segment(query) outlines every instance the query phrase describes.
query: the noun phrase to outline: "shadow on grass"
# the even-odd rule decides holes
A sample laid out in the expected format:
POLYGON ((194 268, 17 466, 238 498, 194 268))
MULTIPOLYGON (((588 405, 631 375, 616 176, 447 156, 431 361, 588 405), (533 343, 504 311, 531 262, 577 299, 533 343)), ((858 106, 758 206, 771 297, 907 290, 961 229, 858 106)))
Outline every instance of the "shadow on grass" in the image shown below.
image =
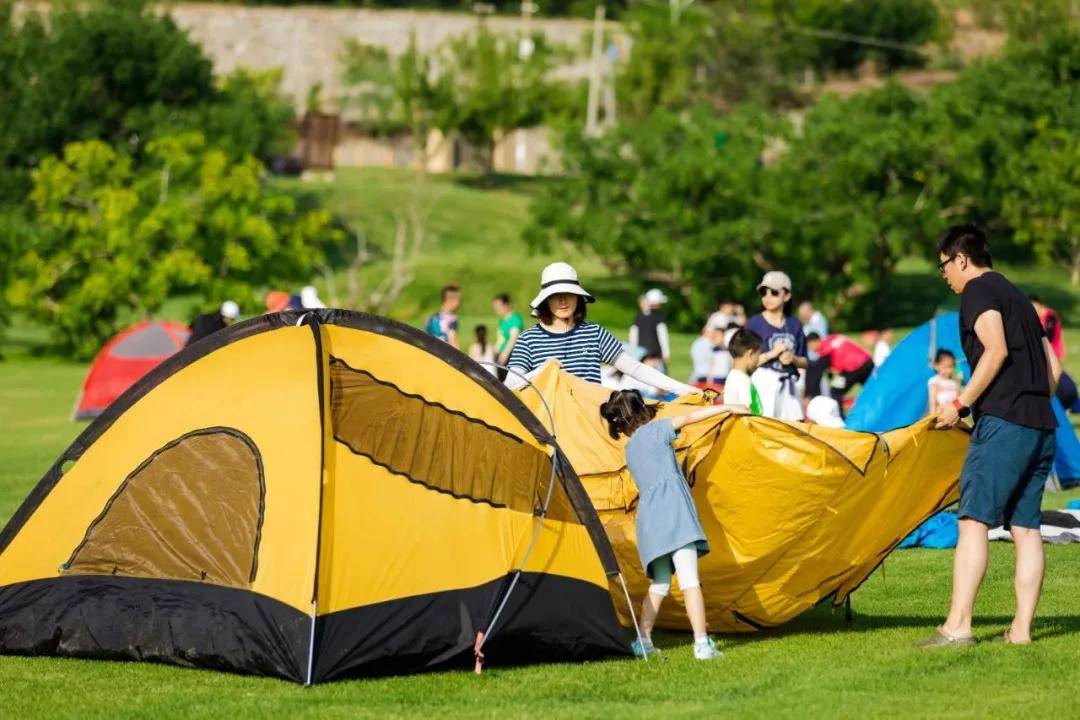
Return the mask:
MULTIPOLYGON (((895 629, 923 629, 928 635, 943 621, 944 613, 924 616, 904 615, 877 615, 861 614, 856 610, 850 623, 845 621, 842 608, 838 608, 834 617, 816 609, 780 627, 766 629, 756 633, 724 635, 724 645, 736 647, 747 644, 806 635, 864 635, 882 630, 895 629)), ((1032 634, 1035 641, 1064 636, 1080 636, 1080 615, 1036 616, 1032 634)), ((980 641, 989 641, 999 636, 1011 623, 1013 617, 1005 615, 976 616, 974 635, 980 641)), ((654 641, 659 648, 666 649, 684 646, 691 642, 689 633, 658 631, 654 636, 654 641)))
POLYGON ((498 190, 515 192, 530 195, 539 191, 542 187, 556 181, 550 178, 504 173, 495 173, 486 178, 481 174, 457 174, 443 176, 460 186, 478 190, 498 190))

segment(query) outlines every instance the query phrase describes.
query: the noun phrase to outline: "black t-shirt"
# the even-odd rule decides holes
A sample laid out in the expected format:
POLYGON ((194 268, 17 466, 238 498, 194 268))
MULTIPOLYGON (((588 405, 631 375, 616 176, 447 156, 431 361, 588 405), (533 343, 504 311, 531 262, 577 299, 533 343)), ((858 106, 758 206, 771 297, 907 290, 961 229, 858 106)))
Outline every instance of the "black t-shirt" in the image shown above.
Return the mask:
POLYGON ((655 310, 648 313, 639 313, 633 323, 638 332, 638 346, 645 350, 645 357, 662 358, 662 350, 659 339, 658 327, 666 322, 666 316, 663 311, 655 310))
POLYGON ((191 333, 185 345, 190 345, 199 340, 225 328, 226 325, 219 311, 200 315, 193 320, 190 326, 191 333))
POLYGON ((1040 429, 1054 429, 1057 425, 1050 400, 1046 358, 1043 346, 1044 330, 1035 311, 1026 295, 999 273, 989 272, 968 282, 961 296, 960 325, 962 347, 970 367, 974 370, 985 349, 975 333, 974 324, 983 312, 995 310, 1001 314, 1008 354, 1000 371, 972 408, 975 415, 988 414, 1022 426, 1040 429))

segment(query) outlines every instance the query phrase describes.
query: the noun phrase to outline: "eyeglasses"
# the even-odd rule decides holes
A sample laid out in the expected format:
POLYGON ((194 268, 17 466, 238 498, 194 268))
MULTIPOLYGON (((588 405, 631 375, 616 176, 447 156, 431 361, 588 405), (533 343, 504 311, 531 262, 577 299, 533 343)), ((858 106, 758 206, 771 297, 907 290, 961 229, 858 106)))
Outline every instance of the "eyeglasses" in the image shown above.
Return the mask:
POLYGON ((953 255, 938 264, 939 272, 944 275, 946 265, 956 259, 958 255, 953 255))
POLYGON ((778 297, 782 296, 784 291, 766 287, 760 287, 758 291, 759 296, 763 298, 768 295, 778 297))

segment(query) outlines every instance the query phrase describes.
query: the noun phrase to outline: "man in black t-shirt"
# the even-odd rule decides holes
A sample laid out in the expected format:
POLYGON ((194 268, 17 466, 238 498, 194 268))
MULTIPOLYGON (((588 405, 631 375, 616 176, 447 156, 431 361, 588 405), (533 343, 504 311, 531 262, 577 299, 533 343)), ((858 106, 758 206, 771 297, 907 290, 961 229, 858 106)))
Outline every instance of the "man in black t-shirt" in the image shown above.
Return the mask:
POLYGON ((962 348, 973 371, 970 381, 956 400, 939 408, 935 427, 942 429, 953 427, 970 413, 976 421, 960 478, 959 535, 954 562, 952 601, 947 619, 921 647, 972 645, 971 623, 975 599, 987 566, 989 528, 1002 522, 1011 532, 1016 552, 1016 612, 1010 628, 1000 637, 1007 643, 1029 644, 1031 624, 1041 590, 1044 566, 1040 529, 1043 488, 1054 461, 1056 421, 1050 401, 1062 370, 1028 297, 993 269, 986 234, 973 225, 951 227, 939 240, 939 267, 951 289, 961 295, 960 326, 962 348))

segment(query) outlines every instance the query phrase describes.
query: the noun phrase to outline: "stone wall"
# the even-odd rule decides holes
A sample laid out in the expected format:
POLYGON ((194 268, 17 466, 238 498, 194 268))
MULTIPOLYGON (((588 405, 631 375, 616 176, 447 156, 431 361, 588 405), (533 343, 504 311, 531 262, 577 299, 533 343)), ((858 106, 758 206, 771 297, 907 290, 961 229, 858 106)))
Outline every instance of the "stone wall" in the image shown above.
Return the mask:
MULTIPOLYGON (((476 27, 477 19, 472 15, 421 11, 372 10, 347 8, 251 6, 199 3, 176 3, 161 6, 202 46, 214 61, 216 73, 226 74, 239 67, 257 69, 282 68, 284 72, 282 90, 295 100, 298 111, 302 111, 310 89, 319 83, 328 109, 334 110, 334 99, 342 96, 341 69, 338 56, 346 40, 353 39, 363 43, 384 46, 392 53, 403 52, 413 31, 422 50, 432 50, 448 38, 469 32, 476 27)), ((520 18, 496 16, 484 20, 496 32, 518 33, 527 28, 532 32, 542 32, 553 42, 582 48, 582 61, 567 68, 567 75, 587 77, 587 46, 584 41, 592 23, 578 19, 533 19, 527 22, 520 18)))

